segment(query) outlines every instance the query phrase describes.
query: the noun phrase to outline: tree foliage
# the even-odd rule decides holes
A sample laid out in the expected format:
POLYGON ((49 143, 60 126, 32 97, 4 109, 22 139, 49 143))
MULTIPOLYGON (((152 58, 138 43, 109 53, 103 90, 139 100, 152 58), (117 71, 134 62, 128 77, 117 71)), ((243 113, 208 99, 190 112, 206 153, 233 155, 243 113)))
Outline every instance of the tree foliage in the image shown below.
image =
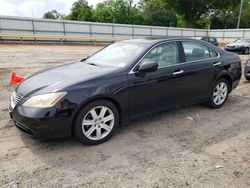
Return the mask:
POLYGON ((65 16, 61 14, 55 10, 50 11, 46 12, 43 16, 44 19, 61 19, 65 16))
POLYGON ((94 21, 93 18, 93 7, 88 5, 88 2, 85 0, 79 0, 75 2, 74 2, 71 8, 71 12, 68 17, 68 19, 72 20, 85 21, 94 21))
MULTIPOLYGON (((89 21, 110 23, 131 24, 161 26, 205 28, 235 28, 237 24, 237 20, 239 11, 240 0, 140 0, 139 4, 134 4, 132 0, 106 0, 95 7, 89 5, 88 0, 78 0, 72 5, 70 14, 66 16, 63 16, 55 10, 50 11, 44 14, 43 18, 58 19, 64 18, 62 19, 85 21, 89 21)), ((244 0, 241 23, 239 27, 245 28, 250 27, 250 0, 244 0)))

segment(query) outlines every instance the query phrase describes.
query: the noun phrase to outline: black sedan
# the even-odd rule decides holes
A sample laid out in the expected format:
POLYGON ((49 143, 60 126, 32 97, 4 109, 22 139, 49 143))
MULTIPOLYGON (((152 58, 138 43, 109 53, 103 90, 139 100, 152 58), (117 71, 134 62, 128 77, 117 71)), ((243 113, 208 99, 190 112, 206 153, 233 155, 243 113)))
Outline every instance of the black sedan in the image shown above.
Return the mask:
POLYGON ((209 43, 192 39, 167 38, 169 39, 136 39, 114 43, 89 57, 80 61, 68 63, 39 72, 23 81, 12 94, 10 105, 10 115, 18 129, 36 138, 46 138, 72 135, 85 144, 98 144, 104 142, 112 136, 118 125, 142 116, 182 105, 190 105, 196 103, 206 102, 211 108, 219 108, 224 104, 229 94, 238 84, 241 77, 241 62, 238 55, 224 51, 209 43))

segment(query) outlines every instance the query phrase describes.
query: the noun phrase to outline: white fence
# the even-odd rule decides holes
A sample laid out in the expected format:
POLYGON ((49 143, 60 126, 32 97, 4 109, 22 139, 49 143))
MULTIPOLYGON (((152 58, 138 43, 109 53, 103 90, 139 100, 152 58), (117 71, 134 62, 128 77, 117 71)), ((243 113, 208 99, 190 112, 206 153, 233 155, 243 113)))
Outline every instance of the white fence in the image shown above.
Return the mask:
POLYGON ((151 36, 206 36, 207 34, 207 30, 199 29, 174 28, 168 27, 160 27, 146 26, 136 25, 114 24, 90 22, 67 21, 59 20, 37 19, 16 17, 0 16, 0 33, 14 33, 46 35, 53 35, 76 36, 87 36, 91 37, 95 36, 100 37, 116 37, 137 38, 151 36))
POLYGON ((105 23, 88 22, 68 21, 59 20, 37 19, 18 17, 4 16, 0 16, 0 33, 26 34, 45 35, 52 35, 75 36, 98 37, 115 37, 134 38, 138 38, 150 36, 179 36, 183 37, 206 36, 213 36, 217 38, 222 41, 233 40, 237 38, 244 37, 250 37, 250 29, 233 29, 217 30, 195 29, 165 27, 144 26, 138 25, 113 24, 105 23))

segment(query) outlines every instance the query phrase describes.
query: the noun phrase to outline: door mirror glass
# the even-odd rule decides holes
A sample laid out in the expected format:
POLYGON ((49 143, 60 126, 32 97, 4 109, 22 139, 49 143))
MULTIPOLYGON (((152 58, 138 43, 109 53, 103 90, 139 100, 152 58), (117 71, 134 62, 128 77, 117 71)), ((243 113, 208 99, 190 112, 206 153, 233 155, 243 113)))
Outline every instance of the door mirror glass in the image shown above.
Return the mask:
POLYGON ((145 61, 141 64, 143 65, 140 65, 139 70, 139 72, 145 73, 148 72, 153 72, 157 70, 158 68, 158 63, 157 63, 154 61, 145 61))

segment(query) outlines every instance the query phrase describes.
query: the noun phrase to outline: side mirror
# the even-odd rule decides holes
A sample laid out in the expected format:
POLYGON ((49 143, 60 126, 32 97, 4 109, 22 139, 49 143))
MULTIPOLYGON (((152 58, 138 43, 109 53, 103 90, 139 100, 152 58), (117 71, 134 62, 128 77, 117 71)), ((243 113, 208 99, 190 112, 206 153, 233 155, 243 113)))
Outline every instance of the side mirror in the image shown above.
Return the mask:
POLYGON ((153 72, 157 70, 158 68, 158 63, 157 63, 154 61, 146 61, 144 62, 143 62, 141 66, 140 66, 138 71, 144 73, 149 72, 153 72))

